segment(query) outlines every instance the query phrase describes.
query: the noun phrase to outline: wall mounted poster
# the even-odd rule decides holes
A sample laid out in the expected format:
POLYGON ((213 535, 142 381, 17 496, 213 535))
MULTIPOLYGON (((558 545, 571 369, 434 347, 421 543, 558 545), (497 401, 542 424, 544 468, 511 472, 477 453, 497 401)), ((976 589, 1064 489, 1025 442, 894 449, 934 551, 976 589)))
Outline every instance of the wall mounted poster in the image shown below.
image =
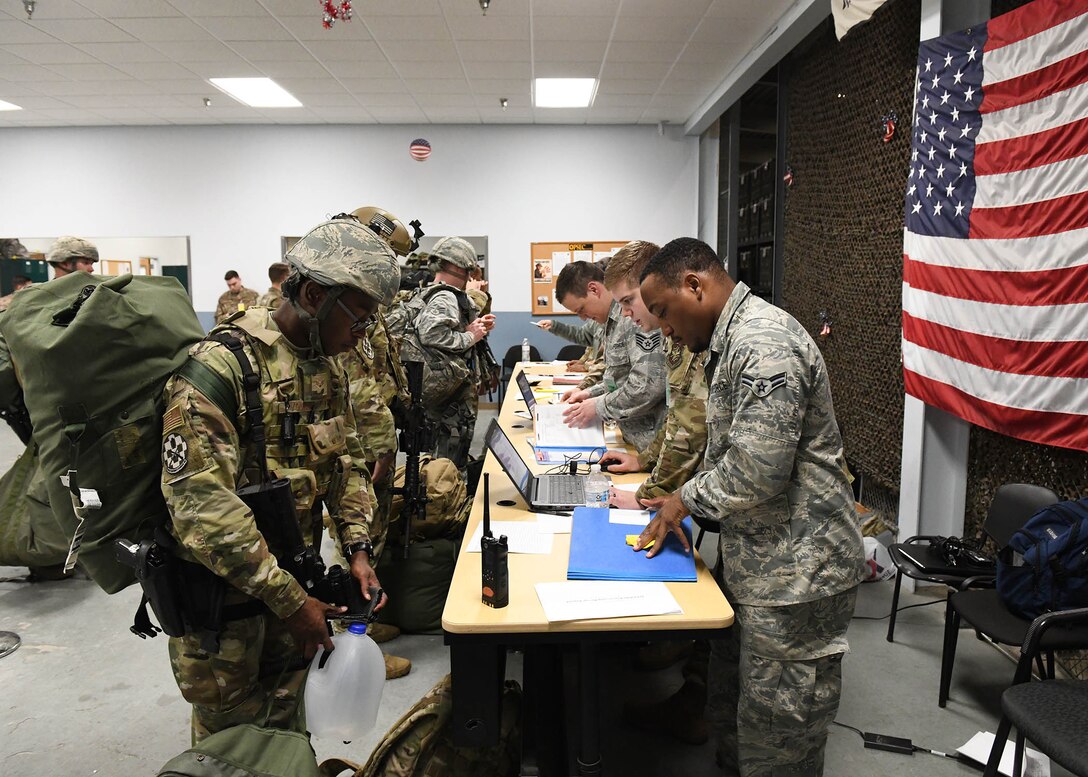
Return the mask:
POLYGON ((557 279, 563 268, 573 261, 584 261, 597 262, 613 255, 629 241, 595 241, 591 242, 560 242, 532 243, 530 254, 531 300, 531 311, 534 316, 545 315, 572 315, 571 311, 561 305, 555 296, 554 287, 557 279))

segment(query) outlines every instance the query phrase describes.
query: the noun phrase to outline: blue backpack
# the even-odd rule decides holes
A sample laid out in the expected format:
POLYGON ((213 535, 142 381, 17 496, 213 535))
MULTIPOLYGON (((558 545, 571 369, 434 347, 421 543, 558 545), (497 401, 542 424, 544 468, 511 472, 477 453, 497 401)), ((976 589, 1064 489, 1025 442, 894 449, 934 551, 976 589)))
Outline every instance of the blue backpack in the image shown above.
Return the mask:
POLYGON ((1088 606, 1088 498, 1057 503, 1044 508, 1030 518, 1024 526, 1013 535, 1007 547, 1000 552, 997 561, 996 584, 999 595, 1009 610, 1031 620, 1046 612, 1088 606))

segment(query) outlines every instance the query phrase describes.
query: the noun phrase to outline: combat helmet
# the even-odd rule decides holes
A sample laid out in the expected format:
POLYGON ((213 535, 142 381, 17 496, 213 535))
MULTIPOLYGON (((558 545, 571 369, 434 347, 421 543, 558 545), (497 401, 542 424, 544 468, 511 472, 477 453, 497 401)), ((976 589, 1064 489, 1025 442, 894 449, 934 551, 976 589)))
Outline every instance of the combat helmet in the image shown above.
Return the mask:
POLYGON ((296 295, 290 295, 291 303, 301 320, 309 326, 311 347, 320 355, 324 355, 318 328, 345 289, 354 289, 387 306, 399 288, 400 272, 392 248, 367 228, 353 220, 335 219, 319 225, 302 237, 283 258, 300 279, 307 279, 327 288, 329 292, 316 314, 310 315, 301 306, 296 295))
POLYGON ((408 229, 401 220, 391 213, 376 206, 365 206, 356 209, 349 214, 389 244, 398 256, 406 256, 418 247, 418 239, 424 234, 421 230, 419 221, 415 220, 408 225, 414 229, 414 235, 410 234, 408 229))
POLYGON ((458 237, 445 237, 437 242, 433 248, 431 254, 432 258, 440 262, 446 262, 470 272, 478 269, 477 255, 474 247, 465 239, 458 237))
POLYGON ((86 239, 70 236, 64 236, 57 239, 51 246, 48 252, 46 261, 51 264, 61 264, 73 259, 82 258, 97 262, 99 261, 99 253, 97 247, 86 239))

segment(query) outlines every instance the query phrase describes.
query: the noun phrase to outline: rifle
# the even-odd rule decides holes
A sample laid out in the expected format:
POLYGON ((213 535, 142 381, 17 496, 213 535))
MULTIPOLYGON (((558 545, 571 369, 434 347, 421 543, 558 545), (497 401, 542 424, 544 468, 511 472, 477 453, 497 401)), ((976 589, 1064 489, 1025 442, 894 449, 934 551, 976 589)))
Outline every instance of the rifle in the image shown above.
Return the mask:
POLYGON ((401 512, 404 537, 404 558, 408 557, 412 516, 424 521, 428 499, 420 476, 420 453, 430 450, 433 440, 433 430, 423 410, 423 362, 407 361, 404 365, 407 375, 412 407, 404 416, 405 422, 400 432, 400 447, 406 454, 404 486, 394 488, 394 493, 404 496, 404 505, 401 512))

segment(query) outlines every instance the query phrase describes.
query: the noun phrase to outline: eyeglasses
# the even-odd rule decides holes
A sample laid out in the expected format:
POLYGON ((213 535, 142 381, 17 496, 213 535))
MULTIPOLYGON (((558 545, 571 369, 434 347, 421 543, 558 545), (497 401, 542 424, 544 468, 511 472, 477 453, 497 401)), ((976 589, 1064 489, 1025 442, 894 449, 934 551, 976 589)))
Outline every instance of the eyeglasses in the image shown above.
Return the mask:
POLYGON ((351 334, 364 334, 366 330, 370 325, 374 319, 373 313, 364 320, 355 315, 340 299, 336 299, 336 303, 353 322, 350 327, 351 334))

